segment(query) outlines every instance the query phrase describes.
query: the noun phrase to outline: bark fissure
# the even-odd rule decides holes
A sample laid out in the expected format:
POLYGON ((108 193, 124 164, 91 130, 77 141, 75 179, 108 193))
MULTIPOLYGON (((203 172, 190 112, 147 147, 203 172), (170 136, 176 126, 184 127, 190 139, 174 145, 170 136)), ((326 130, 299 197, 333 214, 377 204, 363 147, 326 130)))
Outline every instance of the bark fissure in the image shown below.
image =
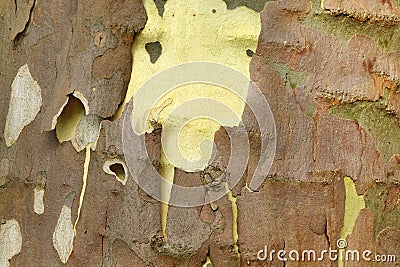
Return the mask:
MULTIPOLYGON (((14 49, 19 45, 24 37, 27 33, 28 29, 32 22, 33 12, 36 5, 36 1, 38 0, 33 0, 33 3, 31 7, 29 12, 29 16, 24 28, 21 32, 17 33, 13 40, 12 39, 13 43, 14 49)), ((17 0, 15 0, 15 6, 16 6, 15 10, 17 13, 17 0)))

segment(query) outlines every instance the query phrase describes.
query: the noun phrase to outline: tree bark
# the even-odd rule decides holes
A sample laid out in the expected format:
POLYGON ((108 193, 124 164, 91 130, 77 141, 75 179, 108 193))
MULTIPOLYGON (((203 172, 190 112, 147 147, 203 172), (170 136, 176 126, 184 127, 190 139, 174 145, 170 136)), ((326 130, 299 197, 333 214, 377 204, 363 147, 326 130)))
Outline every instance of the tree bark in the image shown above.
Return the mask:
MULTIPOLYGON (((315 250, 318 258, 322 250, 337 249, 337 240, 346 240, 348 250, 372 250, 372 255, 395 256, 400 263, 400 66, 399 37, 400 3, 396 1, 333 0, 223 1, 227 13, 243 9, 260 16, 261 28, 256 49, 242 48, 239 39, 233 41, 250 60, 249 75, 266 98, 275 118, 277 146, 272 166, 262 186, 254 193, 247 186, 260 159, 262 133, 253 115, 246 108, 243 115, 250 143, 250 159, 244 176, 228 195, 210 204, 191 208, 169 207, 166 222, 167 243, 164 237, 160 203, 145 193, 134 181, 124 155, 122 136, 125 102, 133 66, 143 64, 132 57, 138 36, 150 21, 141 0, 38 1, 4 0, 0 4, 0 88, 0 266, 204 266, 299 266, 295 260, 281 261, 276 257, 279 250, 315 250), (275 250, 274 261, 258 259, 257 254, 267 246, 269 252, 275 250)), ((212 167, 191 173, 175 168, 174 183, 194 186, 224 170, 212 167)), ((160 167, 161 130, 154 126, 154 132, 146 134, 147 151, 155 167, 160 167)), ((217 158, 222 164, 229 161, 230 139, 222 128, 215 133, 214 140, 218 150, 217 158)), ((146 46, 150 67, 168 53, 164 44, 156 40, 146 46)), ((300 262, 305 266, 367 266, 367 261, 354 262, 331 261, 326 256, 322 262, 300 262)), ((176 0, 153 1, 160 17, 170 15, 167 4, 176 0)), ((203 15, 196 10, 182 3, 190 20, 203 15)), ((219 15, 220 9, 209 6, 209 13, 219 15)), ((393 262, 385 262, 377 266, 398 266, 393 262)), ((183 29, 171 27, 176 33, 183 29)))

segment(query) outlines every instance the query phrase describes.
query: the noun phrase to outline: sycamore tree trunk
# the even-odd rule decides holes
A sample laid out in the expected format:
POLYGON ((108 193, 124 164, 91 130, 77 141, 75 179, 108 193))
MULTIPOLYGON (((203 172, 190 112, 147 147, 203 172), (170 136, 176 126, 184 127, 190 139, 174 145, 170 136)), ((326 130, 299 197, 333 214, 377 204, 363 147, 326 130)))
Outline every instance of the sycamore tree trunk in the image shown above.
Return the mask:
MULTIPOLYGON (((400 2, 396 0, 368 1, 309 0, 255 1, 225 0, 206 1, 142 0, 68 0, 0 0, 0 266, 312 266, 400 266, 400 25, 400 2), (209 204, 190 208, 161 205, 138 186, 129 168, 122 138, 124 119, 129 101, 136 89, 135 84, 146 80, 163 68, 188 61, 210 61, 222 63, 238 69, 254 81, 268 102, 275 119, 276 133, 276 154, 267 156, 273 163, 261 186, 254 191, 248 187, 257 165, 267 157, 261 153, 263 136, 256 119, 245 109, 242 118, 247 127, 251 155, 243 178, 221 198, 209 204), (339 250, 337 254, 359 250, 360 261, 329 258, 329 250, 339 250)), ((154 166, 164 177, 189 187, 210 181, 218 188, 224 182, 215 180, 224 170, 229 159, 230 141, 223 129, 216 132, 203 125, 202 131, 211 131, 217 149, 217 163, 196 172, 188 172, 166 161, 161 143, 163 109, 182 99, 176 96, 153 108, 152 114, 158 114, 146 136, 147 150, 154 166)))

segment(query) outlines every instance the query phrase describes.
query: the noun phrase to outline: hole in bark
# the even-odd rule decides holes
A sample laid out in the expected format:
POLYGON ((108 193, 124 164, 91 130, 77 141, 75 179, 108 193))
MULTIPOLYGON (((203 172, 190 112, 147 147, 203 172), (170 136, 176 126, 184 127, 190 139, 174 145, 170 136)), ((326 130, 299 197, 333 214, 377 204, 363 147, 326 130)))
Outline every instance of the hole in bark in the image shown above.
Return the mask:
POLYGON ((252 49, 247 49, 246 52, 247 56, 252 57, 254 55, 254 51, 250 50, 252 49))
POLYGON ((102 48, 105 46, 106 42, 106 37, 107 37, 105 32, 101 31, 96 33, 94 38, 94 42, 97 47, 102 48))
POLYGON ((115 163, 109 166, 110 170, 122 181, 126 180, 125 179, 125 170, 123 165, 119 163, 115 163))
POLYGON ((56 126, 55 126, 57 138, 60 143, 74 139, 76 129, 79 122, 81 118, 85 113, 85 108, 82 102, 76 97, 72 95, 68 95, 68 101, 57 118, 56 126))
POLYGON ((125 185, 127 181, 128 177, 128 171, 126 165, 121 160, 117 159, 111 159, 113 160, 106 161, 103 166, 103 171, 108 174, 113 175, 121 184, 125 185))

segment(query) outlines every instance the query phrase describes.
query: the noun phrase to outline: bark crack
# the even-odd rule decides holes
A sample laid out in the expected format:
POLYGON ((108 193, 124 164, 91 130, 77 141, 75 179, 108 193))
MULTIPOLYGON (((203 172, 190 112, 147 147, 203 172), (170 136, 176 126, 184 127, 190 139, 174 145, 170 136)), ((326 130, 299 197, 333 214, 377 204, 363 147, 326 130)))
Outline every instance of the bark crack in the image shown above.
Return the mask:
POLYGON ((360 159, 360 166, 357 175, 356 180, 361 178, 361 177, 363 170, 363 159, 365 151, 366 139, 364 134, 363 133, 361 126, 357 122, 358 131, 360 136, 361 148, 360 156, 359 161, 360 159))
POLYGON ((313 170, 314 174, 317 173, 317 157, 316 157, 318 146, 318 139, 319 135, 318 131, 320 120, 320 114, 318 110, 317 110, 315 114, 314 120, 315 130, 312 146, 312 152, 313 166, 313 170))
MULTIPOLYGON (((32 21, 33 13, 33 11, 36 5, 37 0, 34 0, 29 12, 29 16, 24 28, 21 32, 17 33, 13 40, 13 42, 14 48, 19 45, 23 38, 25 36, 32 21)), ((15 12, 17 12, 17 0, 14 0, 15 4, 15 12)))
POLYGON ((101 266, 102 267, 104 266, 104 262, 105 254, 104 247, 105 237, 107 233, 108 216, 108 209, 106 209, 105 219, 104 232, 101 237, 102 248, 101 249, 102 253, 101 266))

